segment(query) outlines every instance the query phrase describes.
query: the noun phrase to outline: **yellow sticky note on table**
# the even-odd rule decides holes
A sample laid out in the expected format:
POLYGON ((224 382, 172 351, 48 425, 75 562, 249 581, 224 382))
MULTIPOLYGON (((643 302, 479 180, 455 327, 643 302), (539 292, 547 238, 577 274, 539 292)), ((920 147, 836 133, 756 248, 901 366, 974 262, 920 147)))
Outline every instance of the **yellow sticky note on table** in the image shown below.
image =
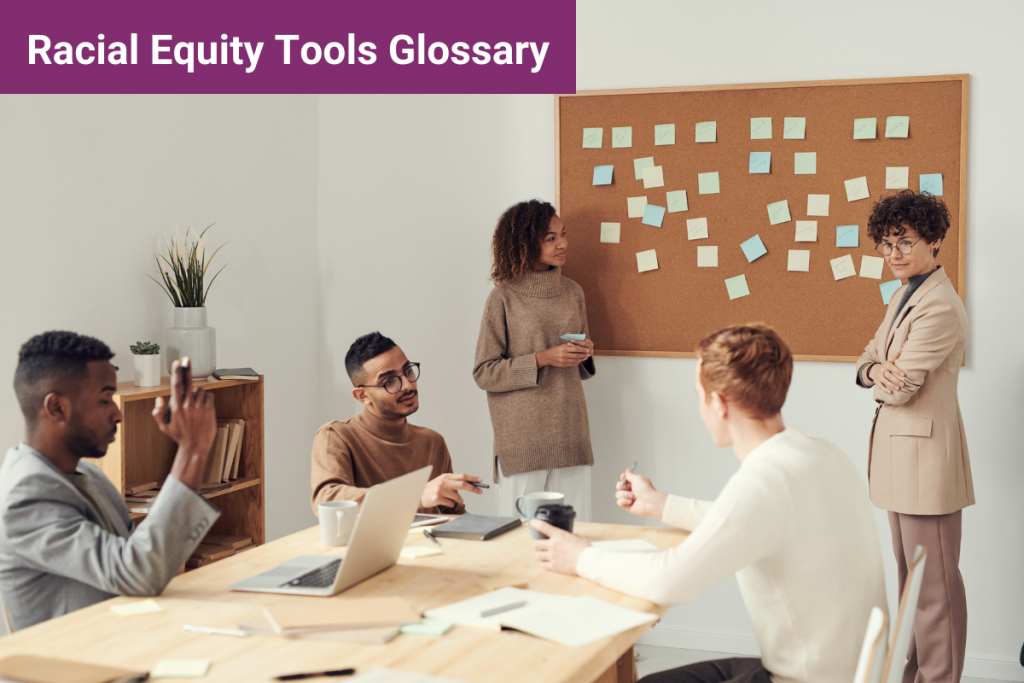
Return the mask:
POLYGON ((885 138, 907 138, 909 131, 909 116, 889 116, 886 120, 885 138))
POLYGON ((636 253, 638 272, 645 272, 658 269, 658 264, 655 249, 636 253))
POLYGON ((759 118, 750 118, 750 140, 768 139, 772 139, 772 121, 771 117, 763 117, 759 118))
POLYGON ((788 205, 788 200, 784 200, 767 205, 767 209, 769 216, 770 224, 775 225, 790 221, 791 217, 788 205))
POLYGON ((862 256, 861 267, 859 273, 860 277, 875 279, 881 279, 883 269, 884 259, 880 257, 862 256))
POLYGON ((807 213, 808 216, 829 216, 829 195, 808 194, 807 213))
POLYGON ((408 559, 415 559, 442 554, 442 549, 435 547, 412 546, 410 547, 404 547, 401 551, 401 556, 408 559))
POLYGON ((854 130, 853 139, 876 139, 876 118, 862 118, 854 120, 854 130))
POLYGON ((909 167, 886 167, 886 189, 905 189, 909 187, 909 167))
POLYGON ((725 282, 730 300, 750 295, 749 289, 744 274, 724 280, 725 282))
POLYGON ((787 271, 809 272, 809 262, 810 250, 788 250, 788 262, 787 271))
POLYGON ((628 148, 632 147, 632 127, 612 127, 612 148, 628 148))
POLYGON ((866 176, 845 181, 845 184, 848 202, 852 202, 870 197, 866 176))
POLYGON ((720 192, 719 176, 719 172, 698 173, 698 188, 699 194, 715 194, 720 192))
POLYGON ((796 221, 795 241, 800 242, 817 242, 817 221, 796 221))
POLYGON ((601 224, 600 241, 603 243, 620 243, 620 223, 610 223, 602 222, 601 224))
POLYGON ((657 146, 668 145, 675 145, 675 124, 661 124, 659 125, 655 125, 655 140, 654 144, 657 146))
POLYGON ((647 201, 646 195, 639 197, 633 197, 627 198, 628 212, 628 218, 643 218, 647 201))
POLYGON ((784 139, 805 139, 806 121, 806 117, 784 117, 784 139))
POLYGON ((711 143, 716 142, 717 134, 717 121, 696 122, 695 129, 695 142, 700 143, 711 143))
POLYGON ((125 604, 116 605, 109 607, 112 611, 121 616, 131 616, 159 612, 164 610, 154 599, 146 599, 144 600, 136 601, 125 604))
POLYGON ((643 169, 643 181, 645 189, 661 187, 664 187, 663 168, 660 166, 651 166, 643 169))
POLYGON ((718 246, 708 246, 706 247, 697 247, 697 263, 698 267, 718 267, 718 246))
POLYGON ((182 659, 180 660, 160 660, 150 673, 150 678, 197 678, 205 676, 210 666, 210 659, 182 659))
POLYGON ((829 260, 831 265, 835 280, 839 280, 854 276, 856 272, 853 260, 851 255, 846 255, 841 257, 829 260))
POLYGON ((602 148, 603 142, 603 128, 583 128, 583 149, 598 149, 602 148))
POLYGON ((706 217, 700 217, 702 218, 689 219, 686 221, 687 225, 687 230, 688 240, 704 239, 708 239, 708 226, 706 217))

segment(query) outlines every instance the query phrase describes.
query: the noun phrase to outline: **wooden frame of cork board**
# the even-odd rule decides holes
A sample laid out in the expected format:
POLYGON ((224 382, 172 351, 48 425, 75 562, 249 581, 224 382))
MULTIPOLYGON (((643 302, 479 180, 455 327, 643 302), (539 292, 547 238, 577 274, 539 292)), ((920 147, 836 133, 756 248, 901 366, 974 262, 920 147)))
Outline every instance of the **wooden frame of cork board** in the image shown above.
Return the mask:
POLYGON ((939 76, 599 91, 555 96, 556 206, 567 227, 570 251, 563 273, 580 284, 585 292, 589 327, 599 355, 693 357, 697 341, 718 328, 760 320, 778 329, 798 360, 856 361, 886 313, 879 285, 894 278, 884 265, 881 280, 859 276, 863 256, 878 257, 865 232, 873 201, 898 190, 886 188, 888 167, 909 168, 908 188, 918 190, 920 174, 942 174, 942 198, 951 213, 951 225, 937 259, 963 300, 964 296, 968 85, 968 74, 939 76), (659 229, 627 215, 627 198, 645 196, 648 204, 667 208, 667 192, 686 190, 688 210, 666 213, 659 229), (634 176, 634 160, 648 157, 663 170, 664 186, 648 188, 634 176), (866 177, 870 197, 848 202, 845 180, 866 177), (857 274, 836 281, 830 260, 850 254, 857 274), (910 116, 908 137, 885 137, 889 116, 910 116), (758 234, 768 253, 749 263, 739 244, 758 234), (817 241, 795 242, 796 221, 817 220, 817 241), (854 119, 876 118, 875 139, 853 139, 854 119), (771 225, 767 205, 787 199, 792 220, 771 225), (724 280, 743 274, 751 294, 730 300, 724 280), (830 195, 828 216, 808 216, 809 194, 830 195), (770 173, 749 173, 750 152, 771 152, 770 173), (837 247, 837 226, 857 225, 858 247, 837 247), (795 153, 816 152, 815 174, 795 174, 795 153), (718 172, 720 193, 699 194, 698 173, 718 172), (807 272, 788 271, 788 250, 810 251, 807 272), (784 118, 805 117, 804 139, 784 138, 784 118), (771 139, 751 139, 751 118, 771 117, 771 139), (697 246, 717 246, 717 267, 697 267, 697 246), (707 218, 708 239, 688 239, 687 219, 707 218), (696 124, 716 120, 716 142, 695 142, 696 124), (655 125, 675 124, 675 144, 655 145, 655 125), (602 148, 583 148, 583 128, 603 128, 602 148), (631 147, 612 147, 612 127, 631 127, 631 147), (658 269, 638 273, 637 253, 654 249, 658 269), (613 165, 612 184, 593 186, 594 166, 613 165), (601 242, 601 223, 619 223, 619 243, 601 242))

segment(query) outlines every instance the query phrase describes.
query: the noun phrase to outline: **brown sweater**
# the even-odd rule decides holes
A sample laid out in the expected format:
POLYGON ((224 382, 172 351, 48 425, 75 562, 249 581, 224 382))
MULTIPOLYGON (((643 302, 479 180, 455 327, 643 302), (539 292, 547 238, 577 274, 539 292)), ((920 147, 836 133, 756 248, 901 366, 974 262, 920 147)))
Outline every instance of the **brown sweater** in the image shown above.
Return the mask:
MULTIPOLYGON (((435 431, 406 422, 400 426, 388 424, 365 409, 359 416, 343 421, 332 421, 322 426, 315 436, 312 451, 312 506, 315 514, 320 503, 333 500, 352 500, 361 502, 369 488, 428 465, 432 466, 431 479, 453 471, 451 459, 443 437, 435 431)), ((455 507, 420 508, 420 512, 439 514, 462 514, 466 507, 461 504, 455 507)))
POLYGON ((565 342, 558 338, 565 333, 589 335, 582 287, 561 275, 560 267, 545 271, 533 271, 513 281, 496 287, 487 298, 478 341, 473 375, 478 386, 486 392, 494 432, 495 480, 499 461, 502 474, 509 476, 534 471, 593 464, 587 409, 581 380, 590 378, 596 371, 592 358, 573 368, 547 366, 538 370, 535 353, 565 342))

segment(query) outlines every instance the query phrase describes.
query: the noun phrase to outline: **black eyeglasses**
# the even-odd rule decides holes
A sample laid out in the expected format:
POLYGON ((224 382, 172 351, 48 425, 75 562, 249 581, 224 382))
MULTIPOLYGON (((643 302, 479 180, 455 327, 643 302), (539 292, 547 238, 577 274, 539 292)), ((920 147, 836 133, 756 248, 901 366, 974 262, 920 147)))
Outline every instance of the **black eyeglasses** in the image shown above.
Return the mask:
MULTIPOLYGON (((915 245, 923 239, 923 237, 912 243, 907 240, 903 240, 897 243, 895 246, 902 254, 909 255, 915 245)), ((876 251, 883 256, 889 256, 893 249, 893 245, 884 242, 876 245, 876 251)))
POLYGON ((387 393, 392 394, 396 394, 400 392, 402 387, 402 376, 406 377, 411 383, 416 382, 420 375, 420 363, 410 363, 408 367, 399 375, 389 377, 383 384, 377 385, 356 385, 360 388, 384 388, 387 393))

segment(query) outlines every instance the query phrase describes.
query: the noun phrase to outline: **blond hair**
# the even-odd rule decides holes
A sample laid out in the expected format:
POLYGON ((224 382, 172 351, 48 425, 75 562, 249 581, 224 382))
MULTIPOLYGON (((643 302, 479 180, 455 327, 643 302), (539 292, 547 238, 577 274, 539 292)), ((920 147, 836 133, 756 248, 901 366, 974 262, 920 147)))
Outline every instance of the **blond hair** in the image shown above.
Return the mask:
POLYGON ((783 407, 792 375, 793 361, 789 348, 773 329, 760 323, 724 328, 708 336, 698 344, 696 351, 702 362, 699 378, 708 400, 713 392, 717 392, 756 419, 767 419, 777 414, 783 407))

